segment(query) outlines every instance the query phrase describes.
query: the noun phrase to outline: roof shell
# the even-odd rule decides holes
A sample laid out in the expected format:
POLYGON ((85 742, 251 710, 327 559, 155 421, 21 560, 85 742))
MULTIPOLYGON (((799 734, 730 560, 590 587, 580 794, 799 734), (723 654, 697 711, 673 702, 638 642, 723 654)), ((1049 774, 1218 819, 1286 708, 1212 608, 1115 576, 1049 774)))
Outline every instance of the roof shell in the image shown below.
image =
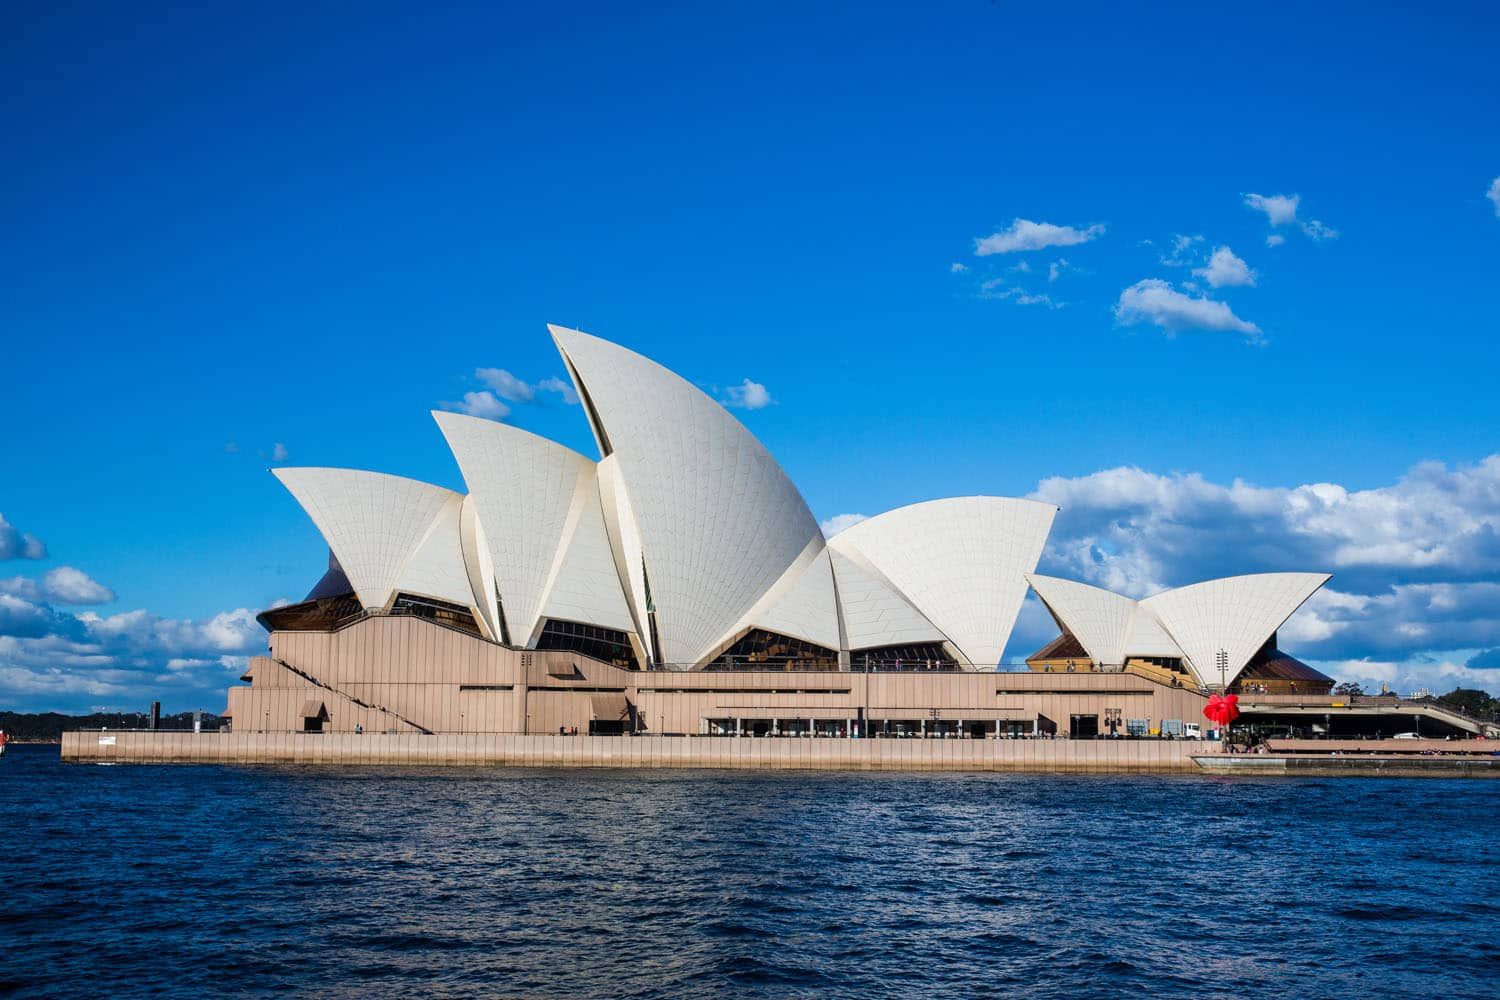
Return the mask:
POLYGON ((397 590, 421 588, 417 592, 472 606, 473 596, 464 573, 462 555, 457 550, 443 551, 443 546, 451 541, 448 522, 455 524, 462 496, 442 487, 392 475, 357 470, 309 467, 273 469, 273 473, 300 503, 324 537, 364 608, 387 608, 397 590), (409 581, 405 574, 413 557, 434 533, 436 537, 410 569, 414 575, 409 581))
POLYGON ((656 660, 663 665, 694 665, 713 652, 715 645, 770 591, 814 539, 822 539, 818 526, 794 485, 760 442, 719 404, 670 370, 623 347, 574 330, 551 325, 551 331, 586 408, 602 451, 615 459, 637 531, 660 642, 656 660))
POLYGON ((865 520, 835 535, 828 543, 836 551, 866 560, 953 643, 972 669, 994 669, 1002 656, 1027 589, 1026 574, 1034 571, 1058 507, 1033 500, 993 497, 964 497, 917 503, 865 520))
POLYGON ((1221 650, 1227 655, 1223 683, 1232 683, 1251 658, 1292 614, 1331 577, 1322 573, 1263 573, 1211 580, 1157 594, 1140 602, 1142 607, 1152 612, 1179 647, 1202 682, 1217 684, 1221 679, 1217 655, 1221 650))
POLYGON ((1075 636, 1094 662, 1107 665, 1118 665, 1124 663, 1127 637, 1138 611, 1137 601, 1091 585, 1038 574, 1028 574, 1027 580, 1062 628, 1075 636))
POLYGON ((433 413, 464 475, 489 559, 486 567, 498 589, 506 627, 513 645, 530 645, 541 626, 544 613, 627 630, 631 628, 603 529, 594 462, 557 443, 506 424, 438 410, 433 413))

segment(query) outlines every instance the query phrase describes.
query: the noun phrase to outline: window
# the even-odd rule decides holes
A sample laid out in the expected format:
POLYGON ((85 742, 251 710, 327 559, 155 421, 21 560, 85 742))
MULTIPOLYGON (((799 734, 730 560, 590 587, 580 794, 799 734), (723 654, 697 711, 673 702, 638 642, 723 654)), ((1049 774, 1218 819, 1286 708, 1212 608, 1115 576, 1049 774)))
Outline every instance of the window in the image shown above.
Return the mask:
POLYGON ((802 671, 835 671, 839 669, 837 652, 809 642, 761 629, 752 629, 702 669, 710 671, 772 670, 802 671))
POLYGON ((547 619, 535 647, 539 650, 558 650, 575 652, 628 670, 640 670, 639 665, 627 634, 621 631, 599 626, 555 619, 547 619))
POLYGON ((481 634, 478 624, 468 608, 440 600, 403 593, 399 593, 396 598, 391 611, 392 615, 408 615, 425 619, 476 636, 481 634))

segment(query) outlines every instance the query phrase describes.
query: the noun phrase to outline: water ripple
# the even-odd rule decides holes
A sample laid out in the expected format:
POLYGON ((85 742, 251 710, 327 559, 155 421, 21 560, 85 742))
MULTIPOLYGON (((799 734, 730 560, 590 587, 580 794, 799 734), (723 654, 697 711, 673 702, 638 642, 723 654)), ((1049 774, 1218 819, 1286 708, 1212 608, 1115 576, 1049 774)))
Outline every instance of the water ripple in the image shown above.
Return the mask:
POLYGON ((61 767, 52 748, 11 747, 0 766, 0 802, 9 835, 0 885, 0 993, 31 997, 324 993, 378 996, 569 995, 610 997, 940 995, 1016 990, 1033 997, 1136 993, 1240 997, 1486 995, 1500 976, 1500 909, 1492 892, 1500 866, 1500 782, 1431 780, 1250 780, 990 775, 203 767, 61 767))

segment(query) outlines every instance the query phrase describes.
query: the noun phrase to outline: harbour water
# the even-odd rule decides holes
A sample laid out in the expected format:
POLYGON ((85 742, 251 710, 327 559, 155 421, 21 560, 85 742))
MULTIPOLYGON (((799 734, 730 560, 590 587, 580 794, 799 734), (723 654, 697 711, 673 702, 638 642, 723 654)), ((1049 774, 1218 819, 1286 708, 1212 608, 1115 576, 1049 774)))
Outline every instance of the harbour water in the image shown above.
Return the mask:
POLYGON ((335 995, 842 996, 1016 992, 1029 996, 1125 995, 1240 997, 1492 995, 1500 981, 1500 783, 1489 781, 773 772, 61 765, 56 748, 11 746, 0 764, 0 810, 7 839, 0 871, 0 995, 59 996, 331 993, 335 995))

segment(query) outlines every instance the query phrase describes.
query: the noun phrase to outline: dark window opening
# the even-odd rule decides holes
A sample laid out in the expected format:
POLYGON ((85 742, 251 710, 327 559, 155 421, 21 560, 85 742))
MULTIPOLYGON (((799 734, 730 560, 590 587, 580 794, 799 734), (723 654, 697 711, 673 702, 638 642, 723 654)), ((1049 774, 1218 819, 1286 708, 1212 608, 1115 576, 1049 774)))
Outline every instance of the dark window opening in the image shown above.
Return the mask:
POLYGON ((476 636, 481 634, 479 626, 470 610, 465 607, 436 599, 401 593, 396 598, 390 612, 394 615, 408 615, 425 619, 476 636))
POLYGON ((850 670, 857 672, 888 672, 957 671, 962 668, 941 643, 916 643, 855 650, 850 653, 850 670))
POLYGON ((555 619, 546 619, 536 645, 537 650, 572 651, 629 670, 640 670, 639 665, 627 634, 611 628, 555 619))
POLYGON ((709 671, 773 670, 800 671, 838 671, 838 655, 836 651, 806 641, 760 629, 752 629, 702 669, 709 671))

